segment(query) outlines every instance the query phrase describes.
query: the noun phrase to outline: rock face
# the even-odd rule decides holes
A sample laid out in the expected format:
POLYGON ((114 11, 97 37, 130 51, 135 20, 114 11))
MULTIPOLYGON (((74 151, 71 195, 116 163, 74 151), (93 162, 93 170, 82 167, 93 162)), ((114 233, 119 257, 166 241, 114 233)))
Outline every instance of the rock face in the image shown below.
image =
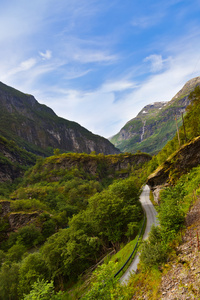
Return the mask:
POLYGON ((160 186, 165 186, 172 183, 173 184, 174 179, 178 179, 181 175, 185 174, 190 170, 200 164, 200 137, 197 137, 187 144, 183 146, 171 156, 157 169, 156 169, 154 173, 149 176, 147 183, 151 188, 153 190, 156 197, 155 201, 158 201, 158 191, 160 188, 160 186))
POLYGON ((0 104, 1 108, 0 113, 0 135, 4 136, 5 138, 14 140, 18 145, 23 147, 27 150, 37 154, 45 154, 47 155, 52 154, 52 149, 58 148, 65 152, 67 151, 74 152, 82 152, 89 153, 94 150, 98 153, 111 154, 119 153, 121 152, 112 145, 108 140, 92 133, 81 126, 77 123, 69 121, 59 117, 47 106, 39 104, 33 96, 24 94, 12 88, 0 83, 0 104))
POLYGON ((15 230, 28 224, 31 224, 37 218, 39 214, 38 212, 26 213, 14 213, 14 212, 9 214, 8 219, 10 227, 11 230, 15 230))
MULTIPOLYGON (((151 156, 147 154, 135 154, 105 155, 107 156, 101 154, 97 155, 73 154, 69 153, 56 156, 50 158, 46 158, 41 166, 38 167, 40 168, 33 171, 41 173, 46 170, 49 170, 50 175, 52 170, 58 170, 66 169, 71 170, 69 169, 77 168, 82 170, 86 173, 90 174, 96 177, 96 179, 100 180, 106 176, 114 178, 123 178, 128 177, 132 169, 138 169, 145 163, 151 160, 151 156)), ((61 178, 56 178, 52 175, 51 181, 57 181, 61 178)))
POLYGON ((197 77, 187 82, 181 90, 173 97, 171 101, 167 102, 156 102, 151 104, 144 107, 136 117, 131 120, 121 129, 119 133, 111 138, 110 141, 123 152, 129 152, 133 153, 139 150, 152 154, 155 154, 163 148, 167 142, 173 138, 176 132, 175 114, 177 117, 179 125, 182 121, 181 113, 182 114, 189 103, 188 94, 196 87, 194 86, 200 85, 200 77, 197 77))
POLYGON ((15 231, 24 226, 33 223, 38 216, 39 216, 39 212, 29 212, 31 213, 25 212, 12 212, 11 207, 11 201, 5 200, 0 200, 0 213, 1 225, 4 224, 4 230, 1 230, 0 237, 0 241, 6 239, 7 239, 8 236, 10 232, 15 231))

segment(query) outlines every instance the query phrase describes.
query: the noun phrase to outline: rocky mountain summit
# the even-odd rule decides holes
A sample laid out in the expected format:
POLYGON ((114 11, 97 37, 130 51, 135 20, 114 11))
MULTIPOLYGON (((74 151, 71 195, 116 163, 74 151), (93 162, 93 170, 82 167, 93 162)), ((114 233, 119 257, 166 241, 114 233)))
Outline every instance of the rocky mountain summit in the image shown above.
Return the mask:
POLYGON ((108 140, 100 136, 94 134, 84 128, 77 123, 60 118, 48 107, 39 103, 33 96, 25 94, 2 83, 0 83, 0 135, 1 135, 9 140, 13 140, 20 146, 36 154, 49 155, 53 153, 53 149, 58 148, 64 152, 82 152, 89 153, 92 151, 96 151, 97 153, 112 154, 120 153, 121 152, 112 145, 108 140))
POLYGON ((168 102, 156 102, 148 105, 143 108, 135 118, 126 123, 124 127, 120 131, 120 132, 111 138, 110 141, 123 152, 129 152, 133 153, 138 150, 152 154, 155 154, 163 148, 167 142, 173 138, 176 132, 176 127, 175 116, 178 121, 179 126, 182 122, 182 114, 185 110, 189 103, 188 96, 193 89, 198 85, 200 85, 200 77, 196 77, 188 81, 180 91, 168 102))

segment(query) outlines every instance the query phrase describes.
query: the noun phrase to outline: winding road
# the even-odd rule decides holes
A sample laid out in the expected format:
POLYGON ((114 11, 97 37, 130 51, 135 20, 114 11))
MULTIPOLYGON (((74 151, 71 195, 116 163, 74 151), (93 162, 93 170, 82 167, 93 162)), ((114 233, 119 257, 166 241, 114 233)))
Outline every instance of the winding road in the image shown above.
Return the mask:
MULTIPOLYGON (((149 185, 145 185, 142 192, 140 196, 140 201, 144 210, 145 211, 147 220, 146 227, 143 237, 143 239, 146 239, 153 224, 158 225, 159 223, 156 217, 157 215, 157 213, 154 207, 149 198, 150 190, 151 189, 147 186, 149 185)), ((131 274, 131 273, 136 271, 137 270, 137 266, 139 262, 139 254, 136 254, 135 258, 134 259, 131 264, 127 270, 123 275, 120 280, 121 283, 124 284, 128 281, 131 274)))

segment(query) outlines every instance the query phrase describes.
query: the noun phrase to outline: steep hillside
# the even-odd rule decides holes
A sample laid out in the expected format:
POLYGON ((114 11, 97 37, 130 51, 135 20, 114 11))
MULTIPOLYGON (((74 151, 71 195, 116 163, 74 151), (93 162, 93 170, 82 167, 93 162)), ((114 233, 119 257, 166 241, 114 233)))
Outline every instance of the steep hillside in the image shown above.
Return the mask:
POLYGON ((157 201, 158 197, 158 193, 160 189, 160 186, 164 186, 167 185, 172 184, 179 178, 184 174, 185 174, 193 168, 200 164, 200 154, 199 150, 200 144, 200 137, 196 137, 190 142, 184 145, 178 150, 174 153, 160 166, 148 177, 147 183, 151 188, 154 192, 154 197, 157 201))
POLYGON ((92 151, 96 151, 97 153, 112 154, 121 152, 112 145, 109 141, 102 137, 93 134, 78 124, 59 117, 47 106, 39 104, 33 96, 22 93, 19 91, 0 83, 0 134, 9 140, 13 140, 20 146, 33 153, 45 155, 53 154, 53 149, 58 148, 65 152, 82 152, 89 153, 92 151))
POLYGON ((177 116, 178 124, 179 126, 182 122, 181 114, 189 104, 188 94, 193 90, 195 86, 200 85, 200 77, 197 77, 187 82, 181 90, 173 97, 171 101, 167 102, 156 102, 152 104, 145 106, 137 116, 137 117, 131 120, 121 129, 119 133, 110 139, 111 142, 123 152, 129 152, 133 153, 139 150, 152 154, 154 154, 161 150, 169 140, 173 138, 176 132, 176 127, 175 116, 177 116))
MULTIPOLYGON (((17 230, 17 229, 33 222, 43 212, 50 212, 54 214, 59 214, 63 215, 58 226, 66 226, 68 218, 86 208, 88 204, 88 199, 93 195, 101 191, 116 179, 127 178, 134 171, 141 169, 143 165, 151 159, 150 155, 146 154, 135 154, 105 155, 101 154, 97 155, 91 155, 80 153, 67 153, 38 159, 34 167, 30 168, 26 173, 19 187, 5 200, 0 201, 0 217, 7 218, 9 226, 6 227, 6 231, 0 229, 4 238, 8 232, 17 230)), ((8 171, 4 175, 6 180, 12 176, 21 175, 19 166, 14 175, 8 171)), ((11 156, 13 161, 17 158, 17 162, 20 162, 19 154, 15 151, 15 157, 11 156)), ((28 158, 24 157, 23 163, 28 158)), ((1 173, 3 174, 3 168, 1 173)))
POLYGON ((34 165, 36 161, 36 157, 35 155, 30 153, 25 150, 18 147, 13 141, 9 141, 2 137, 0 137, 0 183, 5 182, 12 182, 17 178, 22 176, 27 168, 34 165))
POLYGON ((199 217, 200 211, 200 199, 198 196, 194 205, 191 209, 187 215, 185 222, 186 229, 180 244, 176 249, 177 256, 171 260, 168 267, 168 271, 163 274, 160 289, 160 295, 162 295, 162 299, 177 299, 181 300, 188 299, 200 299, 200 292, 199 288, 200 284, 200 262, 198 236, 198 232, 200 232, 200 221, 199 217))
POLYGON ((67 299, 67 290, 77 279, 80 275, 87 271, 89 267, 93 267, 109 253, 118 250, 122 243, 126 243, 130 239, 134 239, 138 233, 143 216, 143 212, 139 200, 141 180, 140 176, 142 167, 152 158, 147 154, 125 154, 113 155, 73 153, 66 153, 38 159, 36 164, 28 170, 18 188, 5 199, 0 198, 0 299, 21 299, 31 291, 33 283, 40 280, 45 283, 50 281, 54 282, 56 292, 62 290, 64 294, 62 299, 67 299), (2 284, 5 280, 9 280, 9 285, 2 284), (5 297, 7 292, 10 297, 5 297), (10 288, 15 285, 15 289, 10 288))

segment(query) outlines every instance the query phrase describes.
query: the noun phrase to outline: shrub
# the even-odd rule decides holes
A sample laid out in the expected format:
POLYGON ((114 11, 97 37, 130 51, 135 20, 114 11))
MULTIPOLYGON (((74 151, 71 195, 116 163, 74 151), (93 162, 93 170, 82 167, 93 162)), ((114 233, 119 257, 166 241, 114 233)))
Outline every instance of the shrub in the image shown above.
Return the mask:
POLYGON ((42 238, 40 231, 32 224, 23 227, 19 229, 18 234, 17 240, 18 240, 20 244, 22 244, 28 248, 30 248, 36 245, 41 242, 42 238))

